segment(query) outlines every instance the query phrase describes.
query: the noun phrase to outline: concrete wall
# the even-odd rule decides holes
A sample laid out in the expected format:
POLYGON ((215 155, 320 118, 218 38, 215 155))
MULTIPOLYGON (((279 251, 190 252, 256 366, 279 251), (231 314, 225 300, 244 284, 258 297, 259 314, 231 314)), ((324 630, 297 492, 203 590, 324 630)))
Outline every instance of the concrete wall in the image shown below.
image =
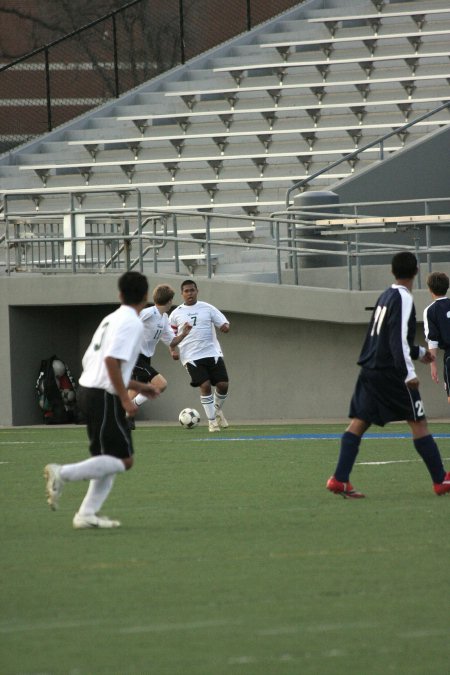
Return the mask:
MULTIPOLYGON (((213 303, 228 315, 232 326, 230 333, 221 337, 231 383, 226 415, 233 421, 275 419, 313 419, 345 417, 357 372, 356 361, 370 314, 365 308, 374 304, 379 291, 348 292, 343 290, 226 282, 198 278, 200 298, 213 303)), ((4 384, 0 389, 0 425, 21 425, 42 423, 34 388, 41 360, 55 353, 68 363, 75 377, 79 376, 81 358, 95 328, 102 317, 117 306, 117 277, 113 275, 41 276, 0 278, 0 351, 4 384)), ((188 375, 180 364, 171 360, 164 345, 159 345, 153 363, 169 380, 169 388, 159 400, 146 403, 138 416, 143 419, 176 421, 179 410, 186 406, 197 407, 202 414, 197 391, 190 388, 188 375)), ((423 383, 422 391, 430 418, 448 415, 446 398, 441 388, 432 383, 426 366, 418 365, 418 371, 423 383)), ((151 288, 158 283, 170 283, 177 291, 176 302, 180 301, 178 290, 183 276, 154 277, 149 275, 151 288)), ((427 291, 416 291, 418 318, 429 299, 427 291)), ((387 269, 379 289, 391 282, 387 269)), ((419 326, 418 341, 423 342, 419 326)))
MULTIPOLYGON (((403 151, 387 158, 382 162, 370 166, 367 170, 359 172, 353 177, 334 186, 333 190, 339 194, 341 203, 346 202, 420 199, 433 198, 445 198, 449 199, 443 210, 435 210, 430 212, 449 212, 450 205, 450 129, 447 127, 429 137, 411 144, 403 151)), ((403 205, 389 207, 391 215, 405 214, 403 205)), ((386 213, 386 208, 381 206, 377 212, 376 207, 370 207, 370 213, 386 213)), ((417 213, 423 213, 423 208, 417 207, 417 213)), ((412 209, 407 213, 415 213, 412 209)))

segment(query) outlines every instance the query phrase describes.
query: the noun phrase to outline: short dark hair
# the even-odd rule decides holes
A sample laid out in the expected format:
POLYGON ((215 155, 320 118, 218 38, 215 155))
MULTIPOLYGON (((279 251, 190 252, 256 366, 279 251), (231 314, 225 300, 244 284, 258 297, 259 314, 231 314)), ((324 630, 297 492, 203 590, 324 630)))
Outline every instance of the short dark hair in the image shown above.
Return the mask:
POLYGON ((431 292, 435 295, 440 296, 445 296, 449 288, 449 278, 446 273, 440 272, 434 272, 429 274, 427 278, 427 284, 431 292))
POLYGON ((188 280, 184 280, 181 285, 181 291, 183 291, 184 287, 189 285, 193 285, 198 291, 198 288, 196 282, 190 279, 186 279, 188 280))
POLYGON ((169 302, 172 301, 175 294, 173 288, 168 285, 161 284, 161 285, 156 286, 153 292, 153 300, 156 305, 165 305, 169 302))
POLYGON ((413 279, 417 273, 418 269, 417 257, 411 251, 402 251, 393 256, 392 261, 392 273, 396 279, 413 279))
POLYGON ((128 305, 136 305, 143 302, 148 291, 148 281, 146 277, 139 272, 133 271, 128 271, 119 278, 118 287, 122 297, 123 304, 128 305))

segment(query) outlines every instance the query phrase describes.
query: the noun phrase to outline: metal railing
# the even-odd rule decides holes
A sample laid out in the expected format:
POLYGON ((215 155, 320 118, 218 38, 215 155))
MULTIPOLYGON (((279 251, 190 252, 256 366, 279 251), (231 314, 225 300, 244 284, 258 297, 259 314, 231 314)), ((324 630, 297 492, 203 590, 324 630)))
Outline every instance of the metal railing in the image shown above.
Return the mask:
MULTIPOLYGON (((229 0, 225 3, 214 0, 198 4, 195 0, 133 0, 127 4, 76 30, 0 67, 0 82, 2 117, 2 128, 0 134, 0 154, 49 131, 102 104, 115 98, 160 74, 192 58, 298 4, 300 0, 229 0)), ((62 12, 61 8, 55 7, 55 13, 62 12)))
POLYGON ((321 175, 330 171, 345 162, 349 162, 363 152, 379 144, 380 148, 379 160, 384 160, 384 142, 388 139, 395 135, 400 135, 405 132, 409 128, 447 108, 450 108, 450 100, 443 99, 446 101, 443 104, 404 124, 395 128, 389 132, 343 156, 341 158, 317 171, 291 186, 286 193, 285 203, 287 208, 291 205, 290 198, 291 194, 297 190, 304 190, 305 186, 312 182, 316 178, 321 175))
MULTIPOLYGON (((346 274, 346 289, 359 291, 363 288, 362 273, 369 265, 388 264, 393 253, 399 250, 412 250, 430 272, 435 262, 450 264, 449 215, 438 223, 432 213, 450 213, 450 199, 438 199, 340 204, 341 209, 347 209, 338 218, 354 217, 369 208, 378 207, 388 212, 391 207, 420 210, 430 219, 409 222, 401 216, 387 227, 381 223, 371 229, 354 227, 352 231, 326 226, 311 218, 327 219, 327 214, 321 211, 315 215, 311 208, 297 213, 295 222, 283 213, 270 217, 184 211, 158 210, 140 206, 139 189, 131 188, 138 206, 106 209, 84 209, 74 193, 68 193, 68 208, 61 210, 43 210, 33 213, 28 210, 14 210, 5 197, 5 231, 2 244, 6 274, 27 273, 116 273, 131 269, 156 273, 178 273, 186 267, 191 274, 199 273, 210 278, 217 274, 226 274, 226 262, 220 261, 232 252, 245 251, 247 257, 251 254, 257 264, 269 264, 274 282, 279 284, 308 285, 308 272, 315 267, 339 269, 346 274), (192 219, 201 224, 192 229, 192 219), (377 242, 370 232, 377 233, 377 242), (254 229, 252 236, 246 233, 254 229)), ((248 263, 242 262, 241 267, 244 274, 248 263)), ((335 212, 328 217, 337 218, 335 212)))

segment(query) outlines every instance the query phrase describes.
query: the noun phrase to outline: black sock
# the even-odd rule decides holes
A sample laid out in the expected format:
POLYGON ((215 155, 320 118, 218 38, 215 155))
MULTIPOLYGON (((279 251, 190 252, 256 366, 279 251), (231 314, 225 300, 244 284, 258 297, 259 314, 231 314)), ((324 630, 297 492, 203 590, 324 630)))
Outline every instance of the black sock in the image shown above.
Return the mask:
POLYGON ((445 477, 445 472, 438 447, 432 435, 431 434, 414 440, 414 445, 417 451, 425 463, 433 481, 433 483, 442 483, 445 477))
POLYGON ((350 432, 346 431, 341 438, 341 443, 340 452, 336 469, 334 475, 337 480, 343 482, 348 482, 356 457, 359 451, 359 446, 361 441, 361 437, 350 432))

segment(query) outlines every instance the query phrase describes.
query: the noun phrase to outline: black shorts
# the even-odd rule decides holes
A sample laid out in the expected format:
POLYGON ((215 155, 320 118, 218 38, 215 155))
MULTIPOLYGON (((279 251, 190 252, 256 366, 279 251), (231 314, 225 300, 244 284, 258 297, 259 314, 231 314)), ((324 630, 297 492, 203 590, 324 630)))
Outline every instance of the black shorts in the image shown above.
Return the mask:
POLYGON ((139 382, 146 383, 150 382, 155 376, 159 374, 158 371, 151 366, 151 357, 148 357, 142 354, 139 354, 138 358, 133 370, 131 378, 139 382))
POLYGON ((362 368, 359 375, 351 402, 349 416, 351 418, 357 418, 369 423, 381 426, 393 421, 418 421, 425 418, 424 406, 419 391, 408 388, 401 376, 391 370, 373 370, 362 368))
POLYGON ((445 390, 448 396, 450 396, 450 351, 446 351, 444 354, 444 359, 443 363, 444 367, 443 369, 444 383, 445 390))
POLYGON ((77 402, 86 420, 90 454, 94 456, 105 454, 124 459, 131 457, 134 453, 131 437, 126 420, 125 412, 117 395, 110 394, 102 389, 84 387, 80 385, 77 390, 77 402))
POLYGON ((192 387, 198 387, 205 382, 209 380, 213 386, 220 382, 228 382, 228 375, 224 361, 222 357, 218 357, 217 362, 214 357, 209 357, 207 358, 199 359, 191 363, 186 363, 186 368, 190 374, 192 387))

